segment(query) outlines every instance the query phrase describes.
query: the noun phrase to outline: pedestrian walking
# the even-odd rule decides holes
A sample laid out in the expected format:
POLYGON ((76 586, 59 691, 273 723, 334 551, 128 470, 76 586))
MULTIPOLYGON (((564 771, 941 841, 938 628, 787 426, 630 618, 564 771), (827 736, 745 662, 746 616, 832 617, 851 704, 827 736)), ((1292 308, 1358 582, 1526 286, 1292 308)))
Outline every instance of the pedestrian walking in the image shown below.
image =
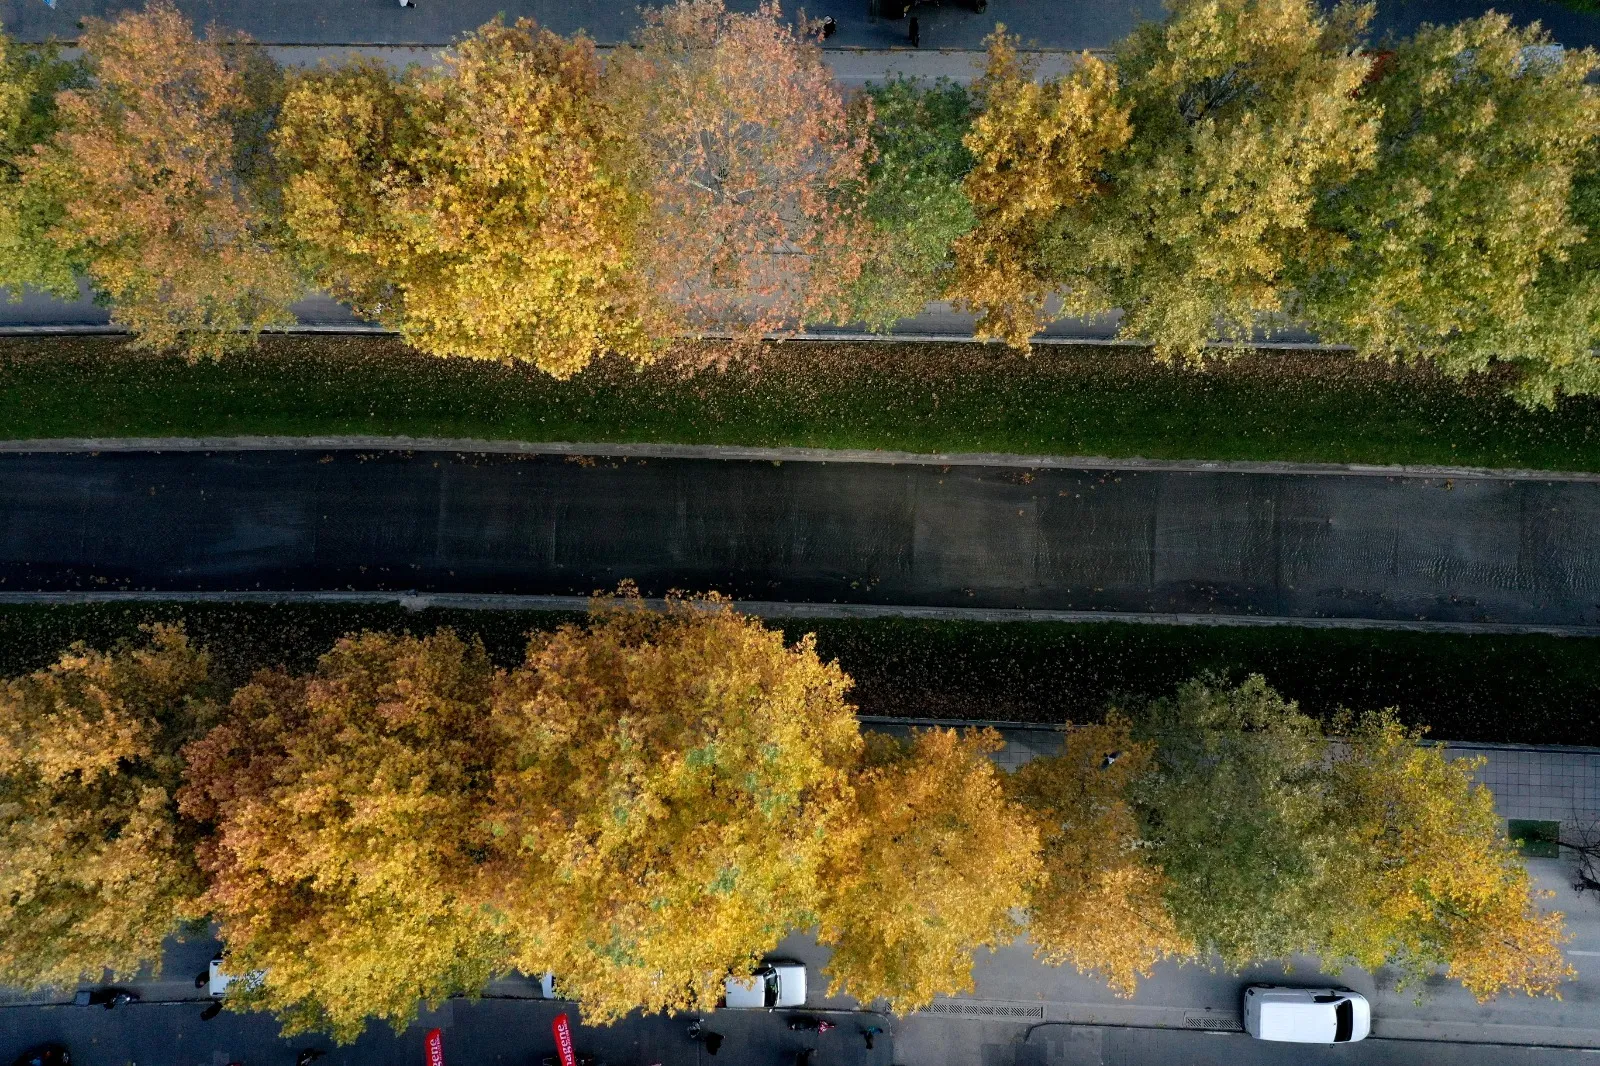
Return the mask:
POLYGON ((883 1032, 882 1028, 875 1025, 863 1027, 862 1032, 867 1050, 874 1050, 874 1045, 875 1037, 883 1032))

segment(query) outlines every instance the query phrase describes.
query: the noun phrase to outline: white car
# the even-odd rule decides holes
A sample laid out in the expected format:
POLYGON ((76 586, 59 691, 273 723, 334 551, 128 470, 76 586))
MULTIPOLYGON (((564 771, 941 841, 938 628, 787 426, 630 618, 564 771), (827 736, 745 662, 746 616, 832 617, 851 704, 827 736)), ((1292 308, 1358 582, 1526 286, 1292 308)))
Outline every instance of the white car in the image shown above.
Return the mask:
POLYGON ((724 1007, 738 1009, 779 1009, 805 1006, 806 998, 806 967, 802 963, 786 960, 767 960, 750 978, 742 980, 730 977, 725 982, 724 1007))
POLYGON ((261 984, 265 976, 264 971, 255 971, 239 976, 226 973, 222 968, 222 959, 216 958, 209 963, 208 974, 208 990, 211 997, 222 1000, 227 994, 230 986, 237 982, 241 982, 248 987, 253 987, 261 984))
POLYGON ((1328 1044, 1360 1041, 1369 1035, 1371 1026, 1370 1004, 1361 994, 1346 989, 1324 988, 1301 988, 1262 984, 1247 986, 1242 997, 1244 1029, 1251 1037, 1268 1041, 1328 1044))

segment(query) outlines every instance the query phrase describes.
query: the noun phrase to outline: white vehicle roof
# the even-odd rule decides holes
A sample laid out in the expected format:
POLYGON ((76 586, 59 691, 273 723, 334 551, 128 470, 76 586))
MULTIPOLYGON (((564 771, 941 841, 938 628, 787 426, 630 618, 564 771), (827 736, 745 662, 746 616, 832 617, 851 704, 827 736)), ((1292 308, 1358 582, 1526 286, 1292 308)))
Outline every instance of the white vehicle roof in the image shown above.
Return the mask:
POLYGON ((746 979, 728 978, 725 983, 725 994, 724 1007, 736 1009, 762 1009, 766 1008, 765 989, 765 977, 759 973, 746 979))
POLYGON ((222 998, 227 994, 230 986, 237 982, 243 982, 248 986, 260 985, 266 975, 261 971, 255 971, 241 976, 227 973, 222 969, 222 959, 212 959, 208 966, 208 987, 209 995, 215 998, 222 998))
POLYGON ((778 983, 778 996, 775 1006, 779 1008, 798 1007, 805 1005, 807 995, 806 974, 806 967, 799 963, 782 962, 772 964, 778 983))
POLYGON ((1269 986, 1253 986, 1245 991, 1245 1026, 1250 1036, 1269 1041, 1327 1044, 1359 1041, 1370 1033, 1370 1006, 1359 993, 1329 988, 1289 988, 1269 986))
POLYGON ((759 1009, 799 1007, 805 1004, 807 993, 805 964, 786 960, 772 960, 760 967, 752 977, 743 980, 730 977, 725 981, 724 1007, 736 1009, 759 1009))

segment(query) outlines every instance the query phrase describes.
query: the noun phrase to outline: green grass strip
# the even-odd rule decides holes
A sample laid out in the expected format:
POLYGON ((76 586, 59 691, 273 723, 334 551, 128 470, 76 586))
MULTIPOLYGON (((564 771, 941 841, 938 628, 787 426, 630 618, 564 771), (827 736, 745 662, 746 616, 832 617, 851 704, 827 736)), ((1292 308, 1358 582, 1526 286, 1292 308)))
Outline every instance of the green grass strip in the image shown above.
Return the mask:
MULTIPOLYGON (((815 631, 822 656, 837 659, 857 682, 852 699, 869 715, 1045 722, 1096 721, 1109 700, 1137 701, 1164 693, 1196 674, 1211 670, 1238 680, 1257 671, 1314 715, 1329 717, 1342 707, 1360 710, 1394 706, 1408 723, 1428 725, 1436 739, 1588 745, 1600 744, 1594 709, 1600 705, 1600 639, 1404 633, 1296 628, 1183 627, 1114 623, 976 623, 886 619, 789 622, 784 627, 790 641, 815 631)), ((235 684, 266 665, 305 670, 342 634, 364 628, 423 634, 445 625, 481 637, 496 662, 507 666, 521 659, 528 633, 577 617, 540 612, 429 610, 411 613, 397 606, 121 603, 79 606, 0 606, 0 676, 41 668, 74 639, 104 648, 149 621, 183 619, 194 638, 211 649, 219 676, 235 684)))
POLYGON ((1200 372, 1156 365, 1142 350, 1097 347, 1041 348, 1029 359, 999 348, 966 344, 790 343, 722 372, 604 365, 561 383, 531 369, 424 357, 385 337, 268 337, 254 354, 198 364, 130 352, 119 337, 0 339, 0 433, 11 439, 90 436, 386 434, 550 441, 662 442, 1226 460, 1274 460, 1600 470, 1600 399, 1567 400, 1555 411, 1524 411, 1503 397, 1504 381, 1490 376, 1455 384, 1428 370, 1386 367, 1335 354, 1257 352, 1200 372))

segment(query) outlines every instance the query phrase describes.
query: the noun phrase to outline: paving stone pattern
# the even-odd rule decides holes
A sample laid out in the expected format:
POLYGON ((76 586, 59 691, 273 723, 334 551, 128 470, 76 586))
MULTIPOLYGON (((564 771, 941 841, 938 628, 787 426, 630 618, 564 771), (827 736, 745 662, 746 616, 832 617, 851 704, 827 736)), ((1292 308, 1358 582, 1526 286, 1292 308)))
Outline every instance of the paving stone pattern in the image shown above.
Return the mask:
MULTIPOLYGON (((1560 821, 1564 826, 1600 822, 1600 748, 1539 749, 1509 745, 1449 744, 1448 751, 1458 757, 1482 757, 1485 761, 1474 776, 1494 793, 1497 811, 1505 819, 1531 819, 1560 821)), ((1065 733, 1053 727, 1000 727, 1006 745, 994 758, 1006 771, 1013 771, 1034 758, 1058 753, 1065 733)), ((868 722, 868 727, 904 735, 921 722, 868 722)))

